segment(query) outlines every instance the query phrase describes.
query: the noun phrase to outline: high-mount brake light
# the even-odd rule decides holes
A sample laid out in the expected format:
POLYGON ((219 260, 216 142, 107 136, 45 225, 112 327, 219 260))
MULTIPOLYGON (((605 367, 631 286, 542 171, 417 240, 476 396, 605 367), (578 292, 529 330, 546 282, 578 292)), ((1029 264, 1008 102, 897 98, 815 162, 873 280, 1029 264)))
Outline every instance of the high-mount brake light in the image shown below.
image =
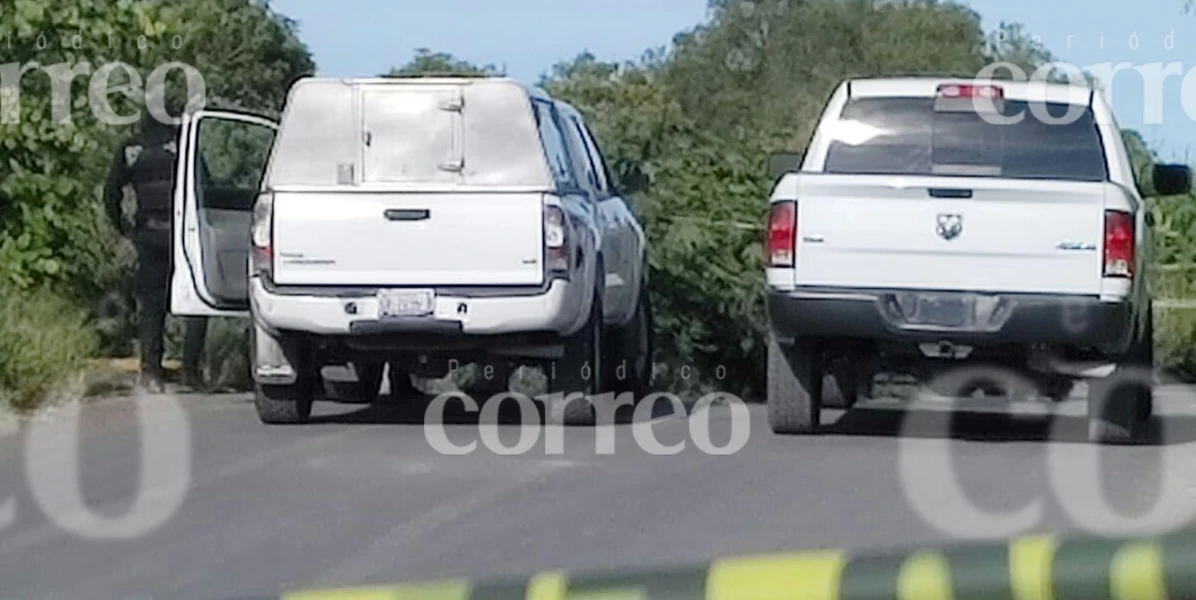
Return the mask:
POLYGON ((941 84, 937 90, 938 96, 944 98, 969 99, 975 98, 996 99, 1004 99, 1004 90, 1001 86, 991 85, 961 84, 941 84))

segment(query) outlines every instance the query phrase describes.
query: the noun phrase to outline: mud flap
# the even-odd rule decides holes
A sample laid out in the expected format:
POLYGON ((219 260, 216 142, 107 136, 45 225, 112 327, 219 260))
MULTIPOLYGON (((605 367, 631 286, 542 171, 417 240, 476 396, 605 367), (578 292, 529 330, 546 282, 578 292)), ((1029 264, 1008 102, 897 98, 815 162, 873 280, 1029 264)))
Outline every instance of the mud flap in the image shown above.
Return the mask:
POLYGON ((254 382, 264 385, 289 385, 295 383, 297 379, 297 371, 292 359, 281 342, 263 329, 258 323, 254 322, 252 332, 253 354, 252 358, 254 382))

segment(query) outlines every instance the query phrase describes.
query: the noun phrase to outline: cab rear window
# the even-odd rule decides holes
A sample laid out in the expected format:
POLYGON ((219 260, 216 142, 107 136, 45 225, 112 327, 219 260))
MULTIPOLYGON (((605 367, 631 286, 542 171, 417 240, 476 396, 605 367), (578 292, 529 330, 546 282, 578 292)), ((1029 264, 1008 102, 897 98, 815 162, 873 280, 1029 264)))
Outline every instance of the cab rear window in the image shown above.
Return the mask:
POLYGON ((1102 142, 1091 110, 1061 103, 1040 104, 1037 111, 1048 113, 1045 120, 1036 115, 1027 102, 1007 100, 1001 109, 1002 117, 1023 116, 1017 123, 996 123, 975 112, 936 112, 934 98, 860 98, 849 101, 834 126, 824 169, 829 174, 858 174, 940 175, 1083 181, 1105 181, 1108 175, 1102 142))

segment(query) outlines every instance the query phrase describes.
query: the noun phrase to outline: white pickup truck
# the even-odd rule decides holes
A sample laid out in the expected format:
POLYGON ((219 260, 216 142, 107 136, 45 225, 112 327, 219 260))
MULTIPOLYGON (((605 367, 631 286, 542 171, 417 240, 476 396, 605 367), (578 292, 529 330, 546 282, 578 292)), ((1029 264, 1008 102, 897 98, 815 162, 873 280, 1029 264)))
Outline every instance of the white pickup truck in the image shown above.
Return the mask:
MULTIPOLYGON (((766 252, 767 304, 770 323, 767 396, 770 425, 778 433, 810 433, 819 429, 824 377, 837 385, 848 406, 870 394, 874 373, 910 373, 924 382, 951 382, 949 393, 962 392, 971 384, 992 387, 966 375, 1008 373, 1025 388, 1058 401, 1067 396, 1075 379, 1087 379, 1091 440, 1101 442, 1131 442, 1151 415, 1152 309, 1145 269, 1151 259, 1151 221, 1115 119, 1102 95, 1087 87, 1039 82, 988 82, 936 78, 850 79, 837 88, 804 155, 775 157, 766 252)), ((1191 181, 1187 167, 1161 164, 1154 171, 1154 188, 1161 195, 1189 192, 1191 181)))
MULTIPOLYGON (((414 393, 411 376, 442 377, 453 363, 503 364, 497 391, 504 391, 513 362, 537 363, 546 367, 550 394, 642 393, 651 372, 652 335, 644 231, 613 182, 594 136, 577 110, 537 89, 503 78, 307 79, 292 88, 280 122, 237 112, 203 111, 183 119, 174 206, 174 269, 171 308, 176 315, 252 317, 252 367, 259 418, 266 423, 297 423, 309 420, 322 366, 349 365, 356 371, 363 400, 376 400, 387 364, 392 398, 414 393), (209 176, 197 176, 198 156, 204 156, 209 176)), ((549 417, 570 424, 593 424, 595 408, 586 401, 562 402, 560 396, 549 417)))

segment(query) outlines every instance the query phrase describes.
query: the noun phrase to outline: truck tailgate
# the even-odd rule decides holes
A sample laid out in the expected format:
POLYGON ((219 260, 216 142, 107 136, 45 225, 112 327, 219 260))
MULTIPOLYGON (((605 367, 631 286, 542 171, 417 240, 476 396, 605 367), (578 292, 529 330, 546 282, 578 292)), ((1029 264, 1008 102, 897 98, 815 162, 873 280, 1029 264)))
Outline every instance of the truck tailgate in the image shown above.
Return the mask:
POLYGON ((540 193, 443 193, 313 192, 277 192, 274 201, 274 281, 281 285, 425 286, 444 285, 536 285, 543 282, 542 197, 540 193))
POLYGON ((968 177, 909 177, 850 175, 803 175, 798 185, 798 228, 795 278, 798 285, 1073 294, 1099 294, 1101 289, 1105 183, 1037 181, 968 177))

